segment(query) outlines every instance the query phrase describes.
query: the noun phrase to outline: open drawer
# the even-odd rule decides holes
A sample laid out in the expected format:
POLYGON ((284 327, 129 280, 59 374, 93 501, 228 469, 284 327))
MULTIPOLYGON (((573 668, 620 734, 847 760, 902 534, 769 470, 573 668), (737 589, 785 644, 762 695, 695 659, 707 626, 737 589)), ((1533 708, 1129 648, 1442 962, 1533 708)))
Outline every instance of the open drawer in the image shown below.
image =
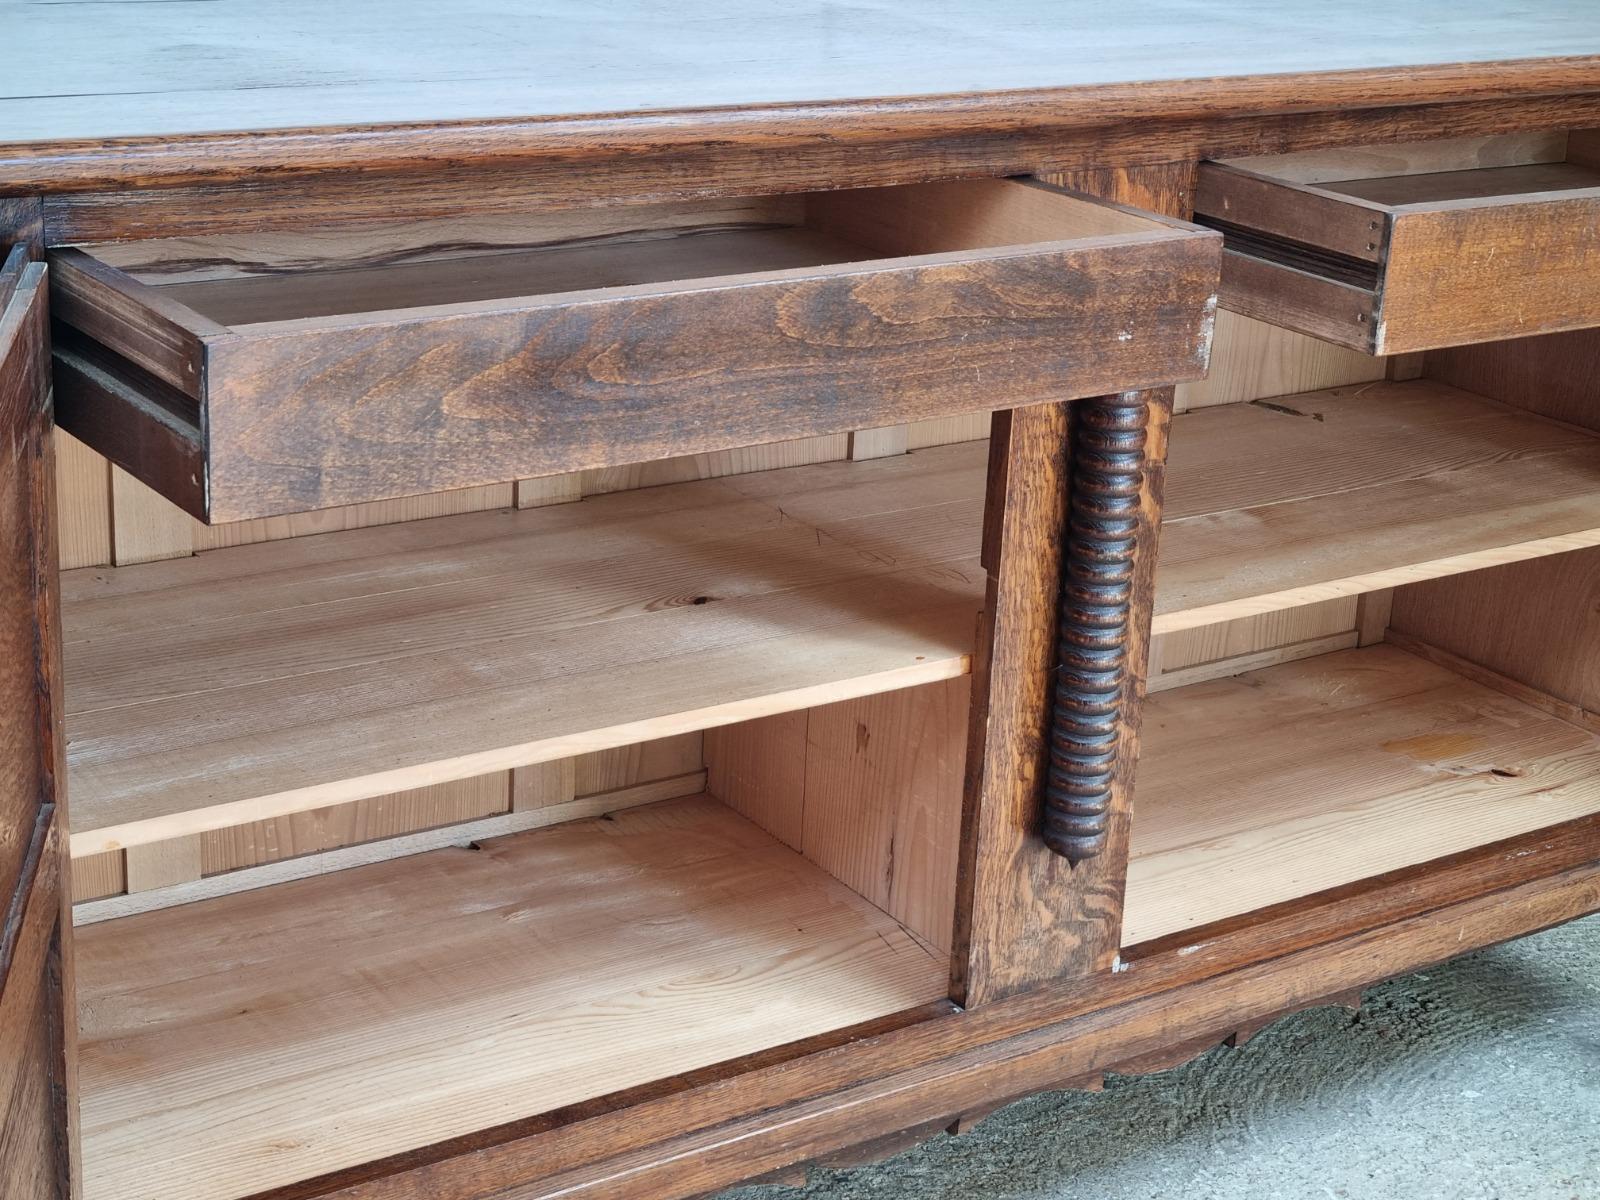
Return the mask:
POLYGON ((1197 379, 1206 369, 1221 241, 1214 233, 1025 181, 977 180, 881 189, 302 234, 172 240, 59 249, 52 253, 59 420, 66 428, 196 516, 226 521, 1197 379))
POLYGON ((1368 353, 1394 354, 1600 325, 1600 172, 1583 136, 1530 139, 1536 161, 1474 161, 1462 142, 1350 149, 1201 164, 1195 219, 1225 233, 1222 303, 1232 310, 1368 353))

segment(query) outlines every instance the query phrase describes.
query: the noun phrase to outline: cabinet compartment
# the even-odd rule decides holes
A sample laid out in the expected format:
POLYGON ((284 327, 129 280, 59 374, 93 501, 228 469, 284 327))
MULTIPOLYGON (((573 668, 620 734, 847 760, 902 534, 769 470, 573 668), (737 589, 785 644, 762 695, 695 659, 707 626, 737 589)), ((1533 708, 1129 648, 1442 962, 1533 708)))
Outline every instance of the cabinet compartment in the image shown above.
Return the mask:
POLYGON ((715 800, 700 796, 139 915, 77 929, 85 1200, 228 1200, 621 1092, 828 1032, 905 1013, 944 999, 948 986, 948 957, 824 871, 715 800))
POLYGON ((1220 247, 1216 234, 1025 181, 979 180, 716 204, 699 219, 683 207, 611 211, 582 224, 558 215, 497 229, 492 244, 451 246, 436 226, 300 240, 229 238, 66 248, 51 252, 61 424, 197 517, 217 522, 391 497, 1195 379, 1206 369, 1220 247))
MULTIPOLYGON (((987 447, 969 442, 870 462, 821 464, 591 498, 578 505, 473 514, 210 552, 191 559, 64 575, 66 695, 74 854, 78 856, 960 676, 968 671, 985 579, 978 563, 987 447)), ((1156 634, 1600 543, 1600 442, 1591 434, 1426 380, 1345 388, 1184 414, 1174 419, 1154 622, 1156 634)))
POLYGON ((1591 137, 1554 143, 1566 159, 1479 166, 1426 146, 1362 148, 1201 164, 1195 206, 1198 221, 1225 233, 1222 300, 1227 308, 1368 353, 1396 354, 1600 324, 1600 180, 1591 137))
POLYGON ((1160 693, 1147 702, 1136 793, 1123 929, 1124 945, 1139 943, 1600 812, 1600 733, 1392 645, 1373 645, 1160 693))

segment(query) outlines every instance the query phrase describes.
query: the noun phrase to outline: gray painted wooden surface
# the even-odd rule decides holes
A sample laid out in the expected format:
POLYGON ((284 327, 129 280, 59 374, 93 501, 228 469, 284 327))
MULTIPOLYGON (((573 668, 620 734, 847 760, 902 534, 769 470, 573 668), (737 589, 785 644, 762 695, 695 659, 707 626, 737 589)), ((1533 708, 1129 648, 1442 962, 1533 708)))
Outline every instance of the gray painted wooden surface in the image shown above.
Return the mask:
POLYGON ((1358 6, 1315 0, 615 0, 0 0, 0 143, 323 125, 413 122, 898 96, 1600 53, 1600 0, 1403 0, 1358 6))

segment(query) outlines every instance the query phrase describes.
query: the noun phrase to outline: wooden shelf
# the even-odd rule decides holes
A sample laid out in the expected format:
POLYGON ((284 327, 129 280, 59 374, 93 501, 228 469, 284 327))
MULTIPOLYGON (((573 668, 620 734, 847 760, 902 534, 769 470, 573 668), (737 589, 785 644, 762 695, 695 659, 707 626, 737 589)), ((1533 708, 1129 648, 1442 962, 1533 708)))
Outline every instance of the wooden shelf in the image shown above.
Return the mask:
POLYGON ((63 576, 68 746, 74 855, 171 837, 965 674, 985 577, 976 561, 985 456, 954 446, 870 463, 832 463, 618 494, 551 508, 481 513, 220 551, 189 559, 63 576))
POLYGON ((1600 811, 1600 736, 1394 647, 1378 644, 1152 695, 1145 712, 1123 930, 1124 944, 1138 943, 1600 811))
POLYGON ((226 1200, 941 1000, 948 990, 948 963, 846 887, 710 797, 696 797, 389 863, 82 928, 76 931, 86 1200, 226 1200))
POLYGON ((1204 410, 1176 417, 1172 431, 1154 621, 1156 633, 1172 632, 1308 603, 1600 544, 1600 437, 1442 384, 1418 380, 1367 384, 1204 410))
MULTIPOLYGON (((865 463, 830 463, 624 493, 534 511, 481 513, 213 552, 196 558, 63 576, 73 851, 78 856, 951 677, 966 672, 984 577, 978 559, 986 448, 971 442, 865 463)), ((1600 543, 1600 438, 1428 381, 1336 389, 1185 414, 1175 419, 1154 628, 1159 633, 1600 543)))

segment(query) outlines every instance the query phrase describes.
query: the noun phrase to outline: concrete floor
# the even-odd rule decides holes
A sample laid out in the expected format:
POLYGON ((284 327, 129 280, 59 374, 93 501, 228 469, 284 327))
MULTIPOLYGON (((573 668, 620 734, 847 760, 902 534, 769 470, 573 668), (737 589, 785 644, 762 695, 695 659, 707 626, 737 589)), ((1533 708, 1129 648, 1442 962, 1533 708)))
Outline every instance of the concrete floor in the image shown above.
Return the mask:
POLYGON ((725 1194, 724 1200, 1056 1200, 1300 1200, 1600 1200, 1600 922, 1599 915, 1370 990, 1359 1015, 1325 1008, 1283 1019, 1238 1050, 1219 1049, 1163 1075, 1109 1079, 1104 1093, 1050 1093, 1012 1104, 960 1138, 941 1137, 884 1163, 850 1171, 814 1170, 805 1188, 752 1187, 725 1194))

